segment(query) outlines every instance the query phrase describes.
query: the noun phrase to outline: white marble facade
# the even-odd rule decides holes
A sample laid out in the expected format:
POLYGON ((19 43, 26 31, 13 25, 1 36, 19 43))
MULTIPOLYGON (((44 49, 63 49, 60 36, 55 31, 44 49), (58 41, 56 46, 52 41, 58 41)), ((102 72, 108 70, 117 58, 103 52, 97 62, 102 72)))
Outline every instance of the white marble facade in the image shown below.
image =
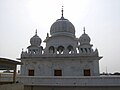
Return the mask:
POLYGON ((28 50, 26 51, 22 51, 20 60, 23 64, 21 66, 21 75, 24 76, 28 76, 29 74, 29 70, 34 70, 34 76, 55 76, 55 70, 61 70, 61 76, 85 76, 85 70, 89 70, 90 76, 99 76, 99 61, 102 57, 99 56, 97 48, 96 50, 93 50, 92 46, 94 45, 90 44, 91 39, 90 38, 86 33, 84 27, 84 31, 82 35, 78 38, 76 38, 75 33, 75 28, 73 24, 67 19, 66 20, 63 16, 63 9, 61 18, 56 20, 52 25, 50 29, 50 36, 48 32, 45 41, 44 39, 44 43, 46 43, 46 47, 44 49, 41 45, 42 41, 40 37, 37 34, 37 30, 34 36, 30 39, 30 46, 27 47, 28 50))

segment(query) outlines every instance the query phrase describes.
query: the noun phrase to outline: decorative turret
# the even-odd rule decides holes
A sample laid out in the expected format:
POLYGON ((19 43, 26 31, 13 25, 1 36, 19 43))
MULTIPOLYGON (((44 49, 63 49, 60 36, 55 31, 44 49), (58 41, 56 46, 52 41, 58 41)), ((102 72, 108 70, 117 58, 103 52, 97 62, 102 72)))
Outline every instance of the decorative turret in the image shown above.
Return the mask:
POLYGON ((91 39, 90 38, 88 35, 89 34, 86 34, 85 30, 85 26, 83 29, 84 33, 81 35, 79 39, 80 45, 78 46, 79 54, 83 55, 87 55, 98 56, 98 50, 96 49, 97 50, 93 50, 92 46, 94 45, 90 44, 91 39))
POLYGON ((84 31, 83 29, 84 33, 80 36, 79 40, 81 45, 89 44, 87 45, 89 45, 91 40, 89 36, 85 33, 85 28, 84 26, 84 31))
POLYGON ((44 47, 40 46, 42 41, 41 39, 37 34, 37 28, 35 34, 30 40, 30 44, 32 44, 26 48, 29 50, 24 52, 22 49, 22 53, 21 56, 22 58, 36 55, 36 54, 41 55, 42 53, 43 48, 44 47))
POLYGON ((36 28, 36 33, 35 34, 30 40, 31 47, 32 46, 40 46, 42 41, 40 37, 38 36, 37 35, 37 30, 36 28))

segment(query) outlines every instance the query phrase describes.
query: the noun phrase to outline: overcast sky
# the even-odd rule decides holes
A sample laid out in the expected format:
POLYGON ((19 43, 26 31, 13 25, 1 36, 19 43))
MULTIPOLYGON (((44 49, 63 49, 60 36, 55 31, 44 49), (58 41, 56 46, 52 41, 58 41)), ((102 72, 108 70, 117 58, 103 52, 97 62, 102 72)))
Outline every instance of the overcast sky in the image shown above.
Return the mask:
MULTIPOLYGON (((83 32, 84 25, 86 29, 86 33, 90 36, 91 40, 91 44, 93 44, 93 47, 98 49, 100 56, 104 56, 103 57, 100 61, 100 72, 106 72, 106 68, 107 68, 107 72, 112 72, 110 73, 116 72, 120 72, 120 0, 0 0, 0 57, 13 59, 20 58, 20 55, 23 47, 25 51, 26 49, 30 44, 29 42, 31 37, 35 34, 35 30, 37 29, 38 30, 38 34, 42 40, 42 41, 46 38, 46 34, 50 32, 50 27, 55 21, 61 17, 61 10, 62 4, 64 7, 64 17, 68 19, 74 24, 76 31, 76 37, 80 38, 80 36, 83 32)), ((46 45, 42 43, 42 45, 44 45, 45 46, 46 45)))

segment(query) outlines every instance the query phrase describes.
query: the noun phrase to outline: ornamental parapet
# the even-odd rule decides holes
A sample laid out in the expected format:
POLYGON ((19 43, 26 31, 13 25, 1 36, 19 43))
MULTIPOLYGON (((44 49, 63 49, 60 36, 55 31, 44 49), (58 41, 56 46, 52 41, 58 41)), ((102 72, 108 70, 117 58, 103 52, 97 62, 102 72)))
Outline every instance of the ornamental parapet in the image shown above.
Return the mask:
POLYGON ((86 50, 82 51, 84 52, 78 51, 75 53, 51 53, 47 52, 47 53, 43 51, 42 53, 36 52, 38 53, 32 52, 33 53, 29 52, 25 51, 26 52, 22 51, 21 56, 21 58, 25 58, 34 57, 50 57, 48 56, 52 57, 61 56, 59 57, 66 56, 98 56, 98 50, 97 49, 95 50, 90 51, 92 52, 87 52, 86 50))

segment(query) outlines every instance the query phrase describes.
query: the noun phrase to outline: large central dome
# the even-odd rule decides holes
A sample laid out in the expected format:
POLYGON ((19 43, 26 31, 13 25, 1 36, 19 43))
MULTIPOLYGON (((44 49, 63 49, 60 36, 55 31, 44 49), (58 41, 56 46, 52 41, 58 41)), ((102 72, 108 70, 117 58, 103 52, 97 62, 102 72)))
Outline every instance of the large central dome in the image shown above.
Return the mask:
POLYGON ((50 29, 50 32, 51 36, 65 35, 68 36, 74 37, 75 35, 75 28, 73 24, 67 19, 66 20, 63 16, 63 9, 62 12, 62 17, 60 19, 56 20, 57 21, 53 23, 50 29))
POLYGON ((50 33, 52 36, 57 35, 64 35, 75 36, 75 29, 73 24, 68 20, 63 17, 59 18, 61 19, 55 20, 57 21, 53 23, 50 29, 50 33))

